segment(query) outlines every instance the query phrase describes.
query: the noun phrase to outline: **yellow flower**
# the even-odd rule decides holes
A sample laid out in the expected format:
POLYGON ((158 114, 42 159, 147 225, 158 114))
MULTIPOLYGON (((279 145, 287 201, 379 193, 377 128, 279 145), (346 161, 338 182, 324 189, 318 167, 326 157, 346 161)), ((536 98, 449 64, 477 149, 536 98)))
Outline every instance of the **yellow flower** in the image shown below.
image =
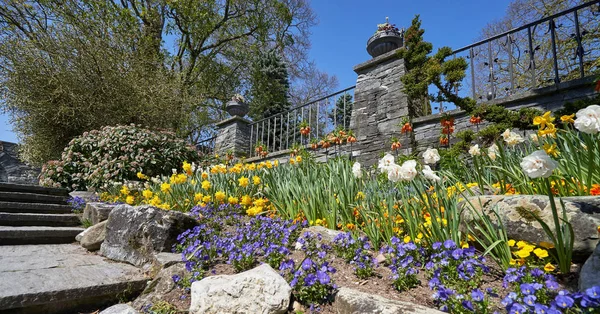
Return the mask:
POLYGON ((253 176, 253 183, 254 185, 258 185, 262 182, 261 181, 260 177, 256 176, 253 176))
POLYGON ((123 195, 128 195, 130 192, 127 186, 125 185, 124 184, 120 190, 120 193, 123 195))
POLYGON ((204 202, 202 203, 207 203, 211 201, 211 196, 209 195, 205 195, 202 200, 204 202))
POLYGON ((211 183, 209 181, 205 180, 202 183, 202 189, 207 190, 209 190, 211 187, 211 183))
POLYGON ((226 198, 226 194, 222 191, 219 191, 215 193, 215 199, 217 202, 221 202, 226 198))
POLYGON ((141 172, 138 172, 137 175, 138 178, 142 180, 146 180, 149 178, 141 172))
POLYGON ((550 145, 547 143, 543 145, 543 149, 545 150, 548 155, 551 155, 557 158, 560 153, 557 148, 557 144, 554 144, 550 145))
POLYGON ((200 203, 202 200, 204 196, 202 193, 196 193, 194 196, 194 202, 196 203, 200 203))
POLYGON ((252 203, 256 206, 262 207, 266 205, 267 200, 263 198, 259 198, 257 199, 252 203))
POLYGON ((161 204, 161 202, 160 198, 156 195, 150 200, 149 204, 153 206, 157 206, 161 204))
POLYGON ((355 196, 356 200, 360 200, 365 199, 365 195, 364 192, 360 191, 359 191, 356 196, 356 198, 355 196))
POLYGON ((469 244, 467 242, 461 241, 461 248, 469 248, 469 244))
POLYGON ((207 179, 209 175, 208 174, 207 172, 203 172, 201 175, 202 179, 205 180, 207 179))
POLYGON ((511 259, 509 262, 510 265, 516 265, 517 263, 518 262, 514 259, 511 259))
POLYGON ((296 164, 295 163, 295 159, 294 158, 290 158, 289 163, 292 165, 296 164))
POLYGON ((273 166, 273 164, 269 161, 268 160, 265 164, 268 169, 271 169, 273 166))
POLYGON ((564 123, 574 123, 574 119, 573 118, 575 117, 575 113, 574 113, 570 115, 564 115, 560 117, 560 120, 564 123))
POLYGON ((238 204, 239 201, 237 197, 231 196, 228 199, 228 203, 232 204, 233 205, 238 204))
POLYGON ((548 124, 552 123, 555 119, 555 118, 551 116, 551 111, 547 111, 541 116, 537 116, 533 119, 533 123, 534 125, 538 125, 542 128, 543 128, 548 124))
POLYGON ((530 256, 530 251, 525 250, 521 249, 523 250, 520 250, 514 253, 517 256, 521 258, 525 258, 529 256, 530 256))
POLYGON ((408 235, 406 236, 405 236, 403 240, 405 244, 406 243, 407 243, 411 241, 411 237, 408 235))
POLYGON ((172 175, 170 179, 170 183, 177 184, 182 184, 186 182, 187 180, 187 175, 182 173, 181 174, 173 175, 172 175))
POLYGON ((556 137, 556 133, 557 131, 554 124, 550 123, 548 123, 544 129, 542 129, 538 130, 538 136, 543 137, 549 135, 553 137, 556 137))
POLYGON ((511 239, 512 240, 508 240, 507 244, 511 247, 513 247, 515 244, 515 240, 511 239))
POLYGON ((142 192, 143 197, 147 199, 151 199, 153 196, 153 192, 147 189, 142 192))
POLYGON ((191 164, 186 161, 184 161, 183 164, 182 168, 186 174, 187 173, 188 175, 192 175, 192 169, 191 164))
POLYGON ((468 234, 467 235, 467 240, 470 241, 475 241, 475 239, 472 235, 468 234))
POLYGON ((262 207, 256 206, 254 206, 247 209, 246 212, 249 216, 254 216, 262 212, 262 207))
POLYGON ((466 186, 470 189, 474 187, 477 187, 478 185, 478 183, 474 182, 470 182, 472 183, 467 183, 467 184, 466 186))
POLYGON ((134 204, 135 200, 134 196, 130 195, 126 197, 126 203, 130 205, 134 204))
POLYGON ((298 163, 302 162, 302 158, 299 154, 297 157, 296 155, 296 162, 298 163))
POLYGON ((241 177, 238 179, 239 185, 239 186, 243 188, 247 187, 249 183, 249 179, 246 177, 241 177))
POLYGON ((274 166, 277 167, 279 166, 279 160, 275 160, 274 162, 274 166))
POLYGON ((533 251, 533 252, 538 258, 542 259, 549 256, 547 251, 539 248, 538 248, 533 251))
POLYGON ((556 268, 551 263, 547 263, 544 267, 544 270, 547 272, 551 272, 555 270, 556 268))
POLYGON ((249 206, 252 205, 252 198, 248 195, 244 195, 241 200, 241 204, 245 206, 249 206))
POLYGON ((518 241, 516 244, 519 249, 521 249, 529 244, 526 243, 528 242, 522 241, 518 241))
POLYGON ((165 182, 161 184, 161 191, 164 193, 169 193, 171 190, 171 186, 170 184, 165 182))
POLYGON ((546 249, 550 249, 554 248, 554 244, 549 242, 545 242, 543 241, 539 243, 539 246, 544 248, 546 249))

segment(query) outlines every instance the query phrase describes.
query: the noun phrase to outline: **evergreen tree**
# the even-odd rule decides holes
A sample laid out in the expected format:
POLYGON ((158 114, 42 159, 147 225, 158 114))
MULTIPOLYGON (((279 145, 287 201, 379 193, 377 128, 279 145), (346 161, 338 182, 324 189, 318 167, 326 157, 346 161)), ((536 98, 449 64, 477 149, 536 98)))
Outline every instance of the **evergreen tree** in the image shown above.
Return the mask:
POLYGON ((334 125, 348 129, 350 125, 350 122, 353 105, 353 96, 347 93, 344 94, 344 95, 337 99, 336 104, 335 110, 335 114, 329 114, 329 118, 334 125))
POLYGON ((269 117, 289 109, 290 105, 288 97, 288 93, 290 86, 288 70, 286 65, 278 54, 274 51, 270 51, 260 55, 255 62, 251 76, 252 86, 250 90, 251 101, 250 102, 250 116, 254 121, 269 117))

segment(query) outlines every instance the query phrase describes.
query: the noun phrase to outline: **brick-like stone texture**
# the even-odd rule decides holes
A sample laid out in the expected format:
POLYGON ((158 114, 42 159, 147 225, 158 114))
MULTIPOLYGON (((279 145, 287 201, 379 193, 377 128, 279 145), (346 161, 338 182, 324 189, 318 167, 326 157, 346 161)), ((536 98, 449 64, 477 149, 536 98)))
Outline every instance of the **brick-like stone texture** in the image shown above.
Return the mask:
POLYGON ((18 145, 14 143, 0 141, 0 182, 4 182, 20 184, 32 184, 37 185, 39 181, 38 178, 40 171, 38 168, 28 165, 19 159, 18 154, 18 145))
POLYGON ((235 116, 217 124, 218 130, 218 134, 215 143, 215 153, 220 154, 224 154, 228 152, 233 152, 235 155, 240 157, 247 156, 250 148, 250 121, 240 117, 235 116))

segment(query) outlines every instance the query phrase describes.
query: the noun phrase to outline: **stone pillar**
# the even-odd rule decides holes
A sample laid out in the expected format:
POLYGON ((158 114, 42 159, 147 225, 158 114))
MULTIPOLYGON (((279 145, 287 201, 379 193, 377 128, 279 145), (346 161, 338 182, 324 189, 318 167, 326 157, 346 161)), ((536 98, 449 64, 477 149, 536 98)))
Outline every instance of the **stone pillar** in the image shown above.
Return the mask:
POLYGON ((376 163, 382 152, 387 152, 391 150, 391 138, 395 136, 401 141, 402 147, 400 153, 410 153, 411 140, 406 136, 400 134, 402 120, 409 115, 407 96, 402 92, 403 83, 399 80, 405 73, 404 60, 399 58, 397 54, 397 49, 365 62, 354 67, 354 71, 358 74, 350 125, 357 138, 357 142, 354 147, 353 154, 360 162, 369 165, 376 163))
POLYGON ((250 121, 238 116, 234 116, 218 123, 217 122, 218 133, 215 142, 215 153, 222 155, 228 152, 233 152, 235 156, 242 157, 246 157, 249 155, 250 143, 250 121))

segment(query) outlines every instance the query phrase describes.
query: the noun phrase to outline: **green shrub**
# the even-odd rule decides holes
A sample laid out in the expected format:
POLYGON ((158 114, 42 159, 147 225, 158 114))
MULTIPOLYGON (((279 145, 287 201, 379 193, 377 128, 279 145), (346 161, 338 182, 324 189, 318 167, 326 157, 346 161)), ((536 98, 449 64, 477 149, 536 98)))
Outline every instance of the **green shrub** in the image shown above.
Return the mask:
POLYGON ((138 171, 149 177, 170 174, 172 170, 180 167, 183 161, 194 162, 199 161, 199 156, 196 150, 168 131, 152 131, 136 125, 106 126, 100 130, 93 130, 73 139, 62 153, 61 160, 55 161, 50 161, 43 166, 40 178, 40 184, 44 186, 63 187, 72 190, 84 190, 90 187, 103 188, 129 180, 136 180, 138 171))

